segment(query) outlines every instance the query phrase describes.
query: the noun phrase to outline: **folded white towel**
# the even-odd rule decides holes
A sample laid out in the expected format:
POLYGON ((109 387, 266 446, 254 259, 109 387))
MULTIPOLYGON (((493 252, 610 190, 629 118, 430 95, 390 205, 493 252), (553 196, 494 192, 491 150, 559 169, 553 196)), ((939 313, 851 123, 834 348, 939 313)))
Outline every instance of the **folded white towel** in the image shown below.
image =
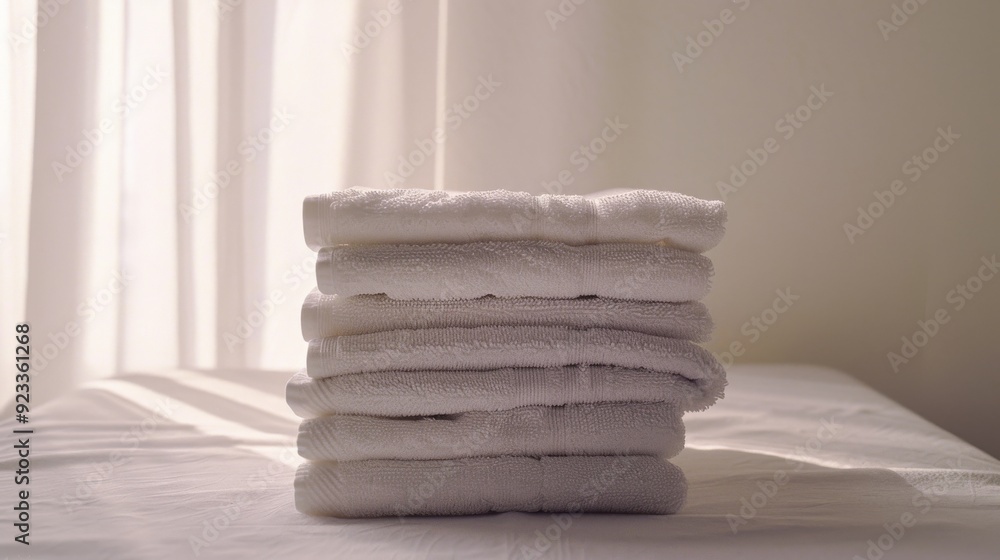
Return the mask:
POLYGON ((295 502, 297 510, 309 514, 354 518, 405 515, 461 515, 511 511, 532 512, 591 512, 657 514, 676 513, 686 498, 686 481, 681 470, 664 459, 648 456, 573 456, 569 457, 501 457, 430 461, 375 460, 340 462, 307 462, 300 466, 295 476, 295 502))
POLYGON ((685 411, 705 410, 721 397, 726 383, 724 372, 695 380, 676 374, 598 365, 551 368, 509 368, 487 371, 391 371, 338 376, 319 379, 310 378, 303 370, 293 375, 286 386, 286 401, 293 412, 304 419, 333 414, 351 414, 381 416, 415 416, 449 414, 473 411, 494 411, 534 405, 558 406, 577 403, 616 402, 671 402, 685 411))
POLYGON ((392 299, 470 299, 490 295, 501 297, 575 298, 581 296, 598 296, 611 298, 660 301, 690 301, 702 299, 709 292, 713 268, 710 259, 696 253, 659 245, 611 243, 577 246, 548 241, 507 241, 454 244, 342 246, 322 248, 317 257, 316 271, 318 288, 322 293, 349 296, 364 294, 385 294, 392 299))
POLYGON ((315 339, 308 345, 307 374, 315 378, 358 373, 395 370, 486 370, 510 367, 557 367, 580 364, 617 366, 680 374, 691 379, 725 375, 722 367, 711 353, 693 342, 622 330, 532 326, 501 326, 496 327, 413 329, 315 339))
POLYGON ((676 405, 665 403, 600 403, 571 405, 559 407, 534 406, 494 412, 468 412, 443 416, 389 418, 353 415, 337 415, 302 421, 298 436, 298 451, 302 457, 312 460, 349 461, 374 459, 426 460, 509 455, 656 455, 668 458, 680 452, 684 444, 684 429, 681 419, 682 411, 676 405))
POLYGON ((350 189, 306 198, 303 210, 306 243, 313 249, 341 244, 397 243, 461 243, 473 241, 533 239, 555 241, 576 245, 611 242, 662 242, 691 251, 702 252, 714 247, 723 237, 726 218, 725 205, 719 201, 707 201, 672 192, 641 190, 599 197, 540 195, 500 190, 452 194, 444 192, 413 189, 381 190, 350 189))
POLYGON ((635 331, 655 335, 702 342, 707 339, 712 329, 712 321, 706 306, 700 302, 666 303, 591 297, 564 299, 484 297, 470 300, 393 300, 384 295, 364 295, 349 297, 323 294, 314 289, 306 298, 300 315, 304 340, 345 335, 364 334, 401 329, 494 326, 566 326, 576 328, 600 327, 635 331))

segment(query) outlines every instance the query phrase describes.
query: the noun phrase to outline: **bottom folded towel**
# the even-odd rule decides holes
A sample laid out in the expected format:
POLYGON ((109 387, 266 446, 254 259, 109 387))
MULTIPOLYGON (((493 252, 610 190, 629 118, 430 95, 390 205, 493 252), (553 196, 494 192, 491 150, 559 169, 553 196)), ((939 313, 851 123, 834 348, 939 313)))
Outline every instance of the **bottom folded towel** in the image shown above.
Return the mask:
POLYGON ((674 404, 632 402, 587 404, 560 406, 530 406, 495 412, 470 412, 439 416, 390 418, 352 415, 336 415, 306 420, 299 426, 298 447, 300 456, 312 460, 353 461, 371 459, 402 459, 411 460, 450 459, 481 456, 524 455, 607 455, 614 454, 675 456, 684 446, 684 428, 681 420, 682 410, 674 404))
POLYGON ((295 506, 302 513, 352 518, 409 515, 461 515, 511 511, 528 512, 587 512, 661 514, 676 513, 686 498, 686 481, 681 470, 664 459, 648 456, 533 457, 494 457, 431 461, 374 460, 341 462, 307 462, 300 466, 295 477, 295 506))

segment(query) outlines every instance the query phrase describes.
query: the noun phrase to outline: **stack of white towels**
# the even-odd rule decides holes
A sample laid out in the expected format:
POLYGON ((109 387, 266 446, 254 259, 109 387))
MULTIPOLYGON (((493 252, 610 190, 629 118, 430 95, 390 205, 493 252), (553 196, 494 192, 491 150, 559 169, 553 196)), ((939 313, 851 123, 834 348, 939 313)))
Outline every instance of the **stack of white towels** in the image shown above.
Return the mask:
POLYGON ((305 240, 317 252, 317 290, 310 294, 302 307, 302 331, 309 344, 307 367, 287 383, 287 402, 302 421, 298 438, 299 455, 307 459, 295 476, 295 506, 304 513, 345 517, 472 514, 504 511, 673 513, 682 506, 687 492, 683 473, 669 461, 684 446, 683 412, 707 408, 722 396, 726 373, 710 352, 697 345, 708 338, 713 322, 701 300, 709 291, 713 266, 702 253, 722 240, 726 215, 723 204, 662 191, 633 191, 601 197, 559 196, 496 191, 455 194, 440 191, 351 189, 307 198, 304 205, 305 240))

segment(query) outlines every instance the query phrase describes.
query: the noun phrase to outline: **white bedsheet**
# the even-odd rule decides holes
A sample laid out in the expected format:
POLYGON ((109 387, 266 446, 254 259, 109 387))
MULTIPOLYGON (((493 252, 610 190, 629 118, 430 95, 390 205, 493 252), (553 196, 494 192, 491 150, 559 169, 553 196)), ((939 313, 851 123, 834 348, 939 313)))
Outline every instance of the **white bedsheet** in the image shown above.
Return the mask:
POLYGON ((31 549, 12 542, 13 450, 12 422, 1 424, 9 442, 0 453, 3 539, 0 555, 12 558, 481 558, 747 558, 752 559, 811 558, 1000 558, 1000 463, 841 373, 811 366, 734 366, 726 398, 709 411, 687 415, 688 447, 676 460, 689 477, 690 489, 686 509, 674 516, 591 515, 559 518, 542 514, 509 514, 453 518, 350 520, 311 518, 294 511, 291 485, 297 420, 282 402, 286 372, 235 371, 207 373, 186 371, 131 375, 90 385, 34 412, 31 421, 31 549))

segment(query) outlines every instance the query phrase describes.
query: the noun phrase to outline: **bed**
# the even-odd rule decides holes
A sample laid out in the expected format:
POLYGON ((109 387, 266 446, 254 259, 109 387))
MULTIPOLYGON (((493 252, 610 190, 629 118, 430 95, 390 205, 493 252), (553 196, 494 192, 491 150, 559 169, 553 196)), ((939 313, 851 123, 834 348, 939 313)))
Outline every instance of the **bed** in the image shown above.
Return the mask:
MULTIPOLYGON (((795 365, 733 366, 726 398, 709 411, 686 415, 688 446, 676 460, 690 480, 688 503, 679 515, 665 516, 506 514, 452 518, 321 519, 305 516, 294 510, 291 488, 297 457, 293 449, 297 420, 283 403, 283 385, 291 372, 257 371, 178 371, 126 375, 90 384, 35 411, 30 422, 30 548, 11 541, 13 477, 4 475, 2 555, 12 558, 461 558, 465 559, 536 558, 746 558, 757 559, 1000 558, 1000 462, 915 415, 843 373, 820 367, 795 365)), ((6 473, 16 470, 16 450, 8 443, 0 456, 6 473)), ((5 433, 24 427, 6 421, 5 433)))

